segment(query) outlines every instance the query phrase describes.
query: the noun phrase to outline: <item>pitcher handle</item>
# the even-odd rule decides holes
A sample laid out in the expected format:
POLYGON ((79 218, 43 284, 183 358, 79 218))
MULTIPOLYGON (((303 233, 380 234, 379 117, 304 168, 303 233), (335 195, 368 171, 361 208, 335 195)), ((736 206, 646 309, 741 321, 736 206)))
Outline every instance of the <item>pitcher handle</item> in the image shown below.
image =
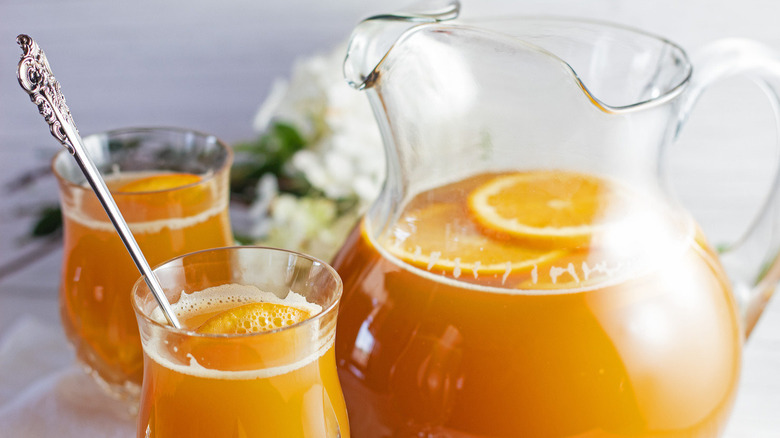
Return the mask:
MULTIPOLYGON (((721 261, 732 282, 737 303, 742 314, 745 338, 751 333, 780 279, 780 181, 780 164, 779 160, 769 194, 741 237, 721 251, 721 261)), ((754 41, 742 39, 723 39, 706 46, 693 61, 694 69, 689 91, 682 107, 680 122, 677 127, 678 133, 703 91, 719 80, 738 75, 747 76, 761 87, 771 101, 777 123, 775 127, 780 128, 780 55, 773 49, 754 41)))

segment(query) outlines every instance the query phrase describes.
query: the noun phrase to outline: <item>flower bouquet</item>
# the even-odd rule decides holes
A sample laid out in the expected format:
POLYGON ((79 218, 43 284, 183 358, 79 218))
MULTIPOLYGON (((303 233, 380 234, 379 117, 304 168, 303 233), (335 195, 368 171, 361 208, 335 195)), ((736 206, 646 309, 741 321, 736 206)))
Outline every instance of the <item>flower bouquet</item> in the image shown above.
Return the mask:
POLYGON ((384 178, 384 157, 380 135, 366 97, 350 87, 342 77, 342 63, 347 47, 341 46, 327 53, 299 59, 295 62, 290 79, 277 79, 254 119, 254 127, 259 133, 257 140, 236 145, 236 162, 232 171, 232 200, 248 205, 243 224, 235 223, 239 242, 280 247, 307 253, 326 260, 331 258, 357 220, 377 195, 384 178))

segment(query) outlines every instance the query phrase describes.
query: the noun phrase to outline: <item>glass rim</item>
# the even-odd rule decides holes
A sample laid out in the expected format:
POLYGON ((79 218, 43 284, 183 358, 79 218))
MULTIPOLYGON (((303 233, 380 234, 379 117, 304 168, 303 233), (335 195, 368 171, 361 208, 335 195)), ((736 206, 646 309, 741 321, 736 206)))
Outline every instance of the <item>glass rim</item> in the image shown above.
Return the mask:
MULTIPOLYGON (((87 135, 84 139, 97 136, 109 136, 120 134, 154 132, 182 133, 190 133, 202 138, 213 137, 217 145, 226 152, 226 158, 222 164, 196 182, 170 188, 157 190, 125 192, 121 191, 110 191, 113 196, 122 196, 170 193, 198 186, 209 182, 225 171, 231 168, 234 157, 234 153, 232 148, 215 135, 200 131, 187 128, 168 126, 161 126, 157 127, 131 127, 121 128, 98 132, 87 135)), ((56 165, 61 156, 66 154, 70 155, 69 150, 63 149, 55 153, 50 162, 50 169, 60 183, 70 188, 92 192, 92 188, 75 182, 66 177, 59 172, 56 165)))
MULTIPOLYGON (((134 283, 130 293, 131 304, 135 314, 140 316, 146 323, 168 332, 187 336, 211 339, 228 339, 266 336, 300 328, 322 319, 338 308, 343 292, 343 281, 334 268, 329 264, 316 257, 296 251, 275 247, 255 245, 235 245, 231 246, 215 247, 187 253, 167 260, 152 267, 153 272, 167 265, 175 263, 185 258, 208 252, 227 251, 231 252, 244 249, 251 250, 259 250, 277 253, 284 253, 305 259, 316 264, 320 264, 336 281, 336 295, 332 302, 325 306, 317 313, 299 322, 271 330, 238 334, 227 334, 219 333, 215 334, 205 333, 199 333, 194 330, 184 328, 180 329, 172 326, 167 323, 162 323, 152 318, 139 306, 137 298, 138 292, 142 286, 148 287, 143 276, 139 277, 134 283)), ((151 289, 147 293, 152 294, 151 289)))

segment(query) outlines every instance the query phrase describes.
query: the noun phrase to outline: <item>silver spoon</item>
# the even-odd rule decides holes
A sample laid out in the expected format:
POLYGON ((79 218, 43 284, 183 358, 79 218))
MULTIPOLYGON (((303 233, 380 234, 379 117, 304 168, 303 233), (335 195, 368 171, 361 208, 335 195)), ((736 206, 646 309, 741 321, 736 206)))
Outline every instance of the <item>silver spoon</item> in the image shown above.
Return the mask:
POLYGON ((52 135, 72 154, 105 210, 138 269, 141 273, 169 323, 176 328, 182 328, 167 299, 158 280, 151 269, 99 172, 89 156, 73 121, 71 114, 43 51, 31 37, 22 34, 17 37, 17 42, 24 51, 18 66, 18 79, 21 86, 30 96, 49 125, 52 135))

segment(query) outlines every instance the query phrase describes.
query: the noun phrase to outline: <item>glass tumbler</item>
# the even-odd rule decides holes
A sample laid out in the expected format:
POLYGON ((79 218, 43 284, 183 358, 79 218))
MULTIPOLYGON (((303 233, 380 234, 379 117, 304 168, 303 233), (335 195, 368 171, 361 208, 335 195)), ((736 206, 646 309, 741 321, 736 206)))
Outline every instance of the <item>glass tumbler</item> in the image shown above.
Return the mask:
POLYGON ((329 265, 305 255, 278 249, 258 247, 229 247, 202 251, 181 256, 156 267, 154 271, 183 328, 177 329, 168 325, 146 283, 139 279, 133 290, 133 299, 144 351, 144 376, 137 437, 209 437, 222 436, 273 437, 349 437, 349 429, 346 410, 335 364, 334 345, 337 311, 342 289, 341 279, 329 265), (310 310, 306 317, 265 331, 231 332, 205 332, 201 329, 215 318, 223 317, 226 311, 235 314, 243 307, 268 302, 310 310))
MULTIPOLYGON (((207 248, 229 245, 233 242, 228 213, 229 174, 232 157, 230 148, 214 136, 183 129, 167 128, 138 128, 118 130, 88 136, 83 139, 87 150, 103 176, 123 215, 150 264, 155 265, 178 255, 207 248)), ((61 319, 68 339, 75 348, 77 359, 108 393, 120 399, 136 402, 140 389, 143 361, 141 345, 129 294, 139 273, 103 209, 74 160, 64 149, 53 158, 52 167, 57 178, 64 223, 64 247, 60 292, 61 319)))

